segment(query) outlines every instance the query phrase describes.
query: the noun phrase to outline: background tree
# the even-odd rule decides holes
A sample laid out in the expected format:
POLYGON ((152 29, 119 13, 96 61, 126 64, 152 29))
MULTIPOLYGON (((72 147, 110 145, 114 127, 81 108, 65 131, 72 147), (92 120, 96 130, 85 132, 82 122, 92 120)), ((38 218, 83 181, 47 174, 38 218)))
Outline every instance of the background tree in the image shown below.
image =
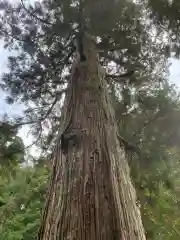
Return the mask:
POLYGON ((36 165, 32 167, 28 166, 21 168, 19 167, 15 169, 16 174, 10 178, 0 178, 0 199, 3 199, 4 204, 0 206, 0 215, 1 219, 0 224, 0 238, 3 240, 9 240, 14 239, 18 240, 23 239, 37 239, 37 232, 40 225, 40 213, 43 206, 46 189, 46 184, 48 171, 47 167, 44 167, 36 165))
MULTIPOLYGON (((126 115, 126 121, 121 121, 120 130, 122 136, 133 144, 136 148, 127 153, 131 169, 131 173, 136 186, 138 196, 141 207, 143 220, 148 239, 171 239, 169 238, 178 239, 179 237, 179 222, 177 214, 179 208, 178 204, 179 198, 177 189, 178 187, 177 179, 179 179, 178 175, 179 169, 179 116, 179 93, 176 92, 173 86, 166 85, 161 89, 157 89, 149 90, 148 95, 144 95, 141 104, 127 117, 126 115), (176 213, 174 211, 176 208, 176 213)), ((122 102, 116 105, 117 114, 119 112, 118 105, 120 109, 122 102)))
POLYGON ((20 164, 22 164, 24 161, 24 157, 25 153, 24 150, 24 146, 23 142, 21 138, 17 136, 17 129, 12 127, 14 126, 5 120, 4 119, 1 123, 0 121, 0 169, 1 175, 5 175, 11 173, 13 173, 13 169, 20 164))

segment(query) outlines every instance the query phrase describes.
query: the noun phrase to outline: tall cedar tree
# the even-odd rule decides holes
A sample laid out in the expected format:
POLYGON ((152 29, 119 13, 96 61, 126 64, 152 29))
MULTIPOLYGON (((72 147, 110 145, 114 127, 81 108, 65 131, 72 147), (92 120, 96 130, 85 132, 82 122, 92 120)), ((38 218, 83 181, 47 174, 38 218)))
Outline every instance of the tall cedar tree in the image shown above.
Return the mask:
POLYGON ((141 80, 148 75, 148 84, 144 79, 143 87, 154 81, 155 77, 154 73, 155 63, 164 68, 163 55, 158 54, 163 51, 163 46, 159 47, 158 42, 153 42, 148 32, 150 27, 144 21, 142 6, 129 1, 89 0, 80 1, 66 0, 37 2, 32 5, 26 5, 22 0, 20 4, 12 5, 4 0, 0 4, 0 14, 1 18, 0 33, 5 42, 5 47, 16 52, 13 56, 9 57, 9 72, 4 74, 2 87, 11 93, 7 99, 10 104, 19 99, 27 104, 26 119, 17 118, 16 127, 25 124, 31 124, 38 141, 42 135, 45 127, 50 126, 47 138, 41 138, 46 151, 54 145, 53 156, 51 160, 53 167, 41 227, 39 233, 39 239, 132 239, 145 240, 145 236, 138 207, 136 203, 136 195, 130 179, 129 168, 125 157, 123 144, 119 135, 108 89, 112 82, 117 82, 122 85, 130 84, 135 88, 142 84, 141 80), (64 108, 60 111, 62 97, 65 92, 64 108), (111 60, 116 64, 113 68, 108 67, 111 60), (109 69, 108 74, 104 69, 109 69))

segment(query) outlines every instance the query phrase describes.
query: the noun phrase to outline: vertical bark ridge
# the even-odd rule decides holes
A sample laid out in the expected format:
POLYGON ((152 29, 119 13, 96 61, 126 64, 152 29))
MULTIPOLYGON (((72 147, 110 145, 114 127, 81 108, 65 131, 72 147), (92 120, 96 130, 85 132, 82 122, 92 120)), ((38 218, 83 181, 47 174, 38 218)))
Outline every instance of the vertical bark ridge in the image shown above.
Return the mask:
POLYGON ((50 188, 41 229, 39 236, 39 240, 141 240, 145 240, 145 236, 139 209, 136 205, 136 197, 134 188, 131 182, 128 164, 125 158, 124 150, 120 146, 118 138, 118 130, 115 120, 114 113, 108 93, 105 79, 99 70, 98 61, 95 46, 92 41, 86 38, 84 43, 85 53, 87 60, 85 63, 80 63, 71 79, 67 96, 65 107, 66 108, 64 120, 69 122, 68 130, 79 129, 79 133, 76 138, 69 139, 67 153, 62 153, 60 144, 58 142, 55 154, 50 188))

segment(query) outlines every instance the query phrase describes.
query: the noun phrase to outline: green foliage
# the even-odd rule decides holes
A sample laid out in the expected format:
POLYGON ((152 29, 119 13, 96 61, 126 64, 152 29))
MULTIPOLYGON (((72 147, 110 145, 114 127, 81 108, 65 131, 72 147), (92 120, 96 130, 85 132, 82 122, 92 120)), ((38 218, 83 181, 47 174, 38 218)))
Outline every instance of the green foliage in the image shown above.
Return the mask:
MULTIPOLYGON (((157 163, 155 169, 155 165, 151 170, 147 172, 146 178, 144 181, 144 185, 139 190, 139 194, 142 203, 142 207, 143 219, 148 238, 149 239, 153 239, 157 240, 162 239, 179 239, 180 233, 180 225, 179 216, 180 208, 179 203, 180 197, 179 192, 175 191, 174 186, 169 186, 166 181, 167 176, 163 172, 163 166, 161 163, 157 168, 157 163), (153 190, 151 186, 151 185, 153 185, 153 190), (160 175, 162 176, 160 179, 160 175)), ((175 173, 172 167, 168 169, 168 174, 171 174, 171 181, 175 186, 177 177, 179 178, 175 173)), ((179 169, 179 164, 173 156, 169 161, 172 164, 179 169)), ((166 170, 167 172, 167 165, 166 170)))
MULTIPOLYGON (((127 152, 129 159, 131 169, 131 173, 136 187, 138 198, 141 204, 141 208, 143 220, 148 239, 158 240, 165 239, 179 239, 180 235, 180 223, 179 218, 180 208, 179 204, 180 198, 178 187, 180 178, 179 177, 180 170, 179 159, 180 155, 179 154, 180 130, 179 126, 180 114, 180 98, 174 87, 166 84, 158 88, 148 89, 148 91, 140 92, 134 92, 134 98, 133 107, 130 112, 127 112, 120 120, 119 130, 122 136, 139 148, 140 155, 127 152)), ((119 119, 118 111, 121 111, 124 102, 119 102, 116 100, 115 105, 117 118, 119 119)))
MULTIPOLYGON (((57 108, 65 87, 64 83, 67 83, 74 52, 75 52, 74 39, 76 39, 79 31, 80 19, 87 32, 95 38, 101 39, 101 43, 106 42, 99 54, 101 63, 106 67, 110 61, 114 61, 117 65, 117 74, 131 70, 136 70, 136 74, 131 77, 131 82, 134 87, 139 86, 142 81, 148 85, 156 81, 162 81, 162 78, 156 75, 160 72, 165 71, 164 60, 165 55, 161 51, 163 44, 152 40, 148 30, 142 20, 143 16, 141 10, 142 6, 131 1, 103 1, 87 0, 83 1, 83 16, 81 16, 78 1, 71 0, 47 1, 36 2, 32 5, 19 4, 13 5, 8 2, 3 0, 0 5, 0 36, 5 42, 5 47, 12 51, 17 51, 17 53, 9 57, 9 72, 3 76, 1 87, 5 90, 10 92, 10 96, 7 99, 10 104, 19 99, 27 105, 24 118, 20 118, 16 119, 18 123, 31 123, 33 132, 38 137, 43 135, 45 122, 48 120, 48 129, 50 137, 44 139, 41 143, 45 150, 52 145, 58 129, 60 120, 60 113, 57 108), (153 71, 158 63, 160 65, 159 70, 153 71), (148 74, 148 79, 144 79, 148 74)), ((98 42, 96 47, 100 48, 98 42)))
POLYGON ((8 170, 8 171, 13 169, 13 167, 24 162, 24 146, 23 142, 21 138, 17 136, 17 129, 14 129, 11 124, 8 123, 4 121, 0 123, 0 169, 1 173, 4 171, 8 170))
POLYGON ((167 54, 167 57, 170 57, 172 52, 176 57, 179 57, 180 53, 179 41, 180 39, 179 29, 180 25, 179 18, 180 20, 180 2, 177 0, 157 0, 159 1, 154 0, 150 0, 146 1, 147 0, 141 0, 141 2, 145 4, 146 8, 146 17, 150 19, 151 22, 156 26, 157 32, 157 37, 159 37, 163 32, 164 37, 164 41, 166 38, 166 46, 165 50, 167 54))
POLYGON ((37 233, 40 222, 40 217, 41 209, 43 206, 46 189, 47 174, 48 174, 47 168, 43 167, 26 167, 22 168, 16 168, 16 176, 9 180, 0 178, 0 202, 3 201, 3 205, 0 206, 0 239, 5 240, 23 240, 33 240, 37 239, 37 233))

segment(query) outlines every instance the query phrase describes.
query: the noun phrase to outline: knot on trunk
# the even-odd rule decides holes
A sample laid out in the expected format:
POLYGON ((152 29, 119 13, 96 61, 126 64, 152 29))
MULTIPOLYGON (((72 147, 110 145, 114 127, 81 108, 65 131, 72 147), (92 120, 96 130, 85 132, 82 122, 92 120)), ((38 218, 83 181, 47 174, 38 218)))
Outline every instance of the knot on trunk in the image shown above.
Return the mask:
POLYGON ((88 131, 87 129, 70 129, 72 130, 65 131, 61 136, 61 149, 64 154, 67 154, 68 152, 69 147, 72 146, 70 147, 76 146, 76 148, 78 147, 81 139, 83 135, 87 135, 88 131))

